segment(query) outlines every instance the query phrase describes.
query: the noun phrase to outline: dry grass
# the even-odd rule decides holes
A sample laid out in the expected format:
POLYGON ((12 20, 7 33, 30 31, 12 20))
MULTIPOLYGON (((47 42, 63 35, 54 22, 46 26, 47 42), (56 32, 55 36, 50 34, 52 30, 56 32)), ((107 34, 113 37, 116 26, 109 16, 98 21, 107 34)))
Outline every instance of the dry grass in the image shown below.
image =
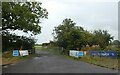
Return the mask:
POLYGON ((12 56, 12 51, 8 51, 2 54, 2 59, 1 57, 2 63, 1 61, 0 65, 8 65, 16 62, 20 60, 25 60, 35 56, 35 54, 27 56, 21 57, 23 56, 18 56, 16 57, 12 56))
POLYGON ((18 61, 20 59, 16 57, 8 58, 4 58, 3 56, 2 61, 2 65, 6 65, 14 63, 18 61))
POLYGON ((93 57, 85 56, 83 57, 79 60, 86 62, 97 65, 98 66, 104 67, 112 69, 118 69, 118 59, 117 58, 113 58, 103 57, 93 57))

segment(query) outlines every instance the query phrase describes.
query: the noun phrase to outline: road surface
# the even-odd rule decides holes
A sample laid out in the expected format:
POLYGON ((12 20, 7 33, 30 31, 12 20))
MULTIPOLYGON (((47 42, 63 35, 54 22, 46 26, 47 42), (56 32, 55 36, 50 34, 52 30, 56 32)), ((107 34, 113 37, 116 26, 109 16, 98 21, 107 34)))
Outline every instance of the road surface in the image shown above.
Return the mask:
POLYGON ((3 73, 118 73, 118 71, 116 70, 109 69, 93 65, 87 63, 74 60, 72 60, 65 58, 62 56, 53 55, 50 53, 46 51, 37 50, 36 52, 38 55, 36 57, 26 60, 18 62, 17 63, 6 66, 3 67, 3 73))

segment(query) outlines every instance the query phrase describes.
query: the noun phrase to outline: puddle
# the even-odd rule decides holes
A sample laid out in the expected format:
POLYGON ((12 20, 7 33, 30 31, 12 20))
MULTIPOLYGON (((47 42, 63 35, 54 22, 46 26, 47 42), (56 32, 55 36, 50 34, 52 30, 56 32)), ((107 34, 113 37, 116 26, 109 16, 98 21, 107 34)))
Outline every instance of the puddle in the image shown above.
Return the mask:
POLYGON ((49 56, 37 56, 33 59, 42 59, 47 57, 49 56))
POLYGON ((4 66, 2 67, 7 68, 9 66, 4 66))
POLYGON ((33 59, 41 59, 41 57, 36 57, 33 59))
POLYGON ((15 63, 13 64, 9 64, 11 65, 15 65, 15 63))

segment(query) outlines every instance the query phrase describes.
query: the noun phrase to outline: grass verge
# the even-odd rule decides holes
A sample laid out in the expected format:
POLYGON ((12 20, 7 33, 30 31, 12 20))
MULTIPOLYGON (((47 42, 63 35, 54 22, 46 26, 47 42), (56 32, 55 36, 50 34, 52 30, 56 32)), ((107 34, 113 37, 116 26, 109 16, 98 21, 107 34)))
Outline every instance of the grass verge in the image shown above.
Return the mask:
POLYGON ((33 57, 37 55, 35 54, 34 54, 26 56, 18 56, 16 57, 12 56, 12 51, 8 51, 2 54, 2 56, 1 61, 2 59, 2 63, 0 63, 0 65, 4 66, 7 65, 15 63, 21 60, 25 60, 33 57))

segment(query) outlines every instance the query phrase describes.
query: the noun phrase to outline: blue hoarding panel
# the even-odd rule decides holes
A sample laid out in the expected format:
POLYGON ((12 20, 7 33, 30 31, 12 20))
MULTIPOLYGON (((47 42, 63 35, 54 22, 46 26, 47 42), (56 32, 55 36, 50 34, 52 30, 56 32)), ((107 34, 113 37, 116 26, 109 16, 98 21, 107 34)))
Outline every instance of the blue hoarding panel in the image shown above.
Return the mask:
POLYGON ((13 50, 13 56, 19 56, 19 51, 17 50, 13 50))
POLYGON ((117 52, 109 52, 109 56, 112 57, 117 57, 117 52))
POLYGON ((90 56, 94 56, 95 54, 95 56, 104 57, 117 57, 117 52, 113 51, 91 51, 89 52, 90 56))
POLYGON ((84 56, 84 52, 80 51, 79 53, 79 57, 80 57, 84 56))

